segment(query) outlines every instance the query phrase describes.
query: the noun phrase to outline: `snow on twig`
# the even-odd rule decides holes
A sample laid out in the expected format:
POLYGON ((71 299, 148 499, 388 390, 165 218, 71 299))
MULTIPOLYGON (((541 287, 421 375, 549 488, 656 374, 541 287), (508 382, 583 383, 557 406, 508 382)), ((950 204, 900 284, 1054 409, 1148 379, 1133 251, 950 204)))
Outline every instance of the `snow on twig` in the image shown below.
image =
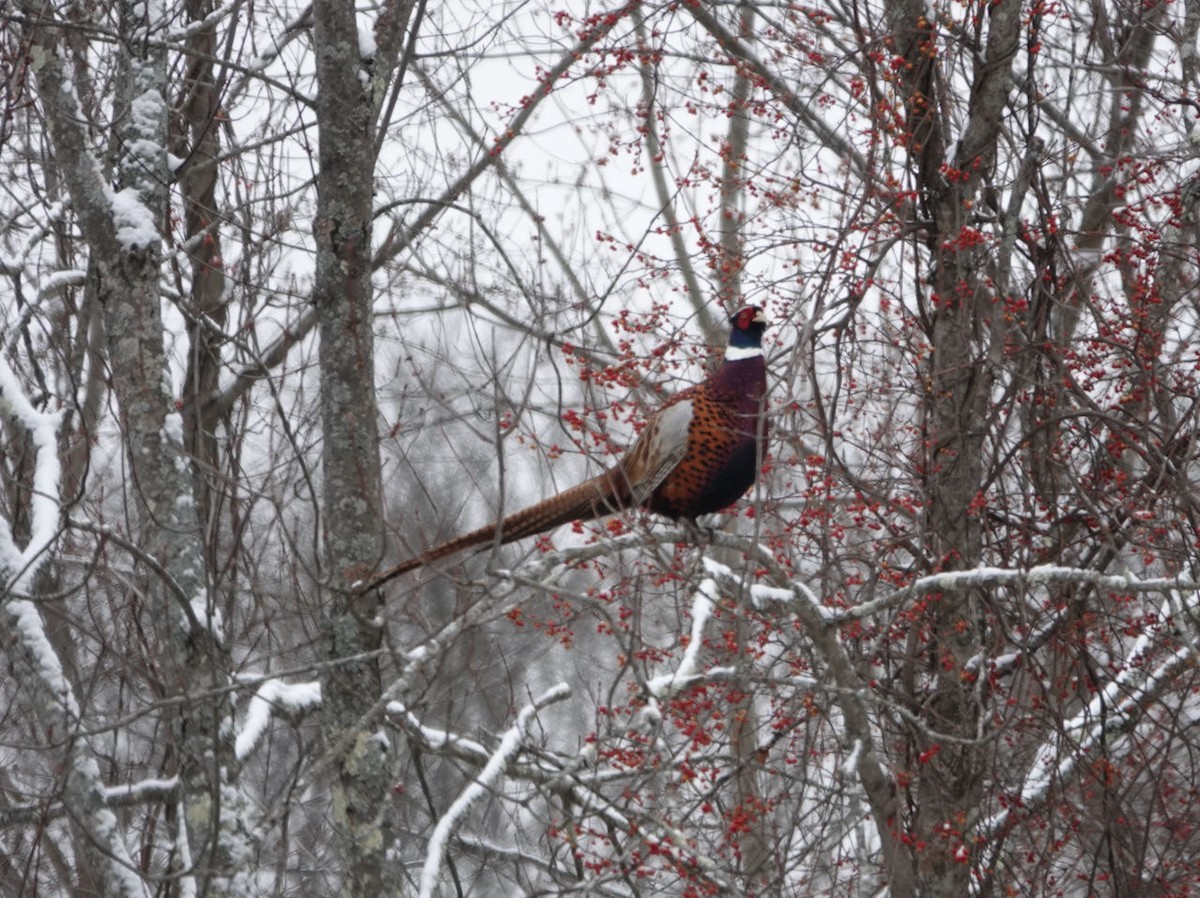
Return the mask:
MULTIPOLYGON (((103 805, 110 808, 135 806, 139 804, 172 801, 178 797, 179 783, 178 777, 165 778, 152 778, 111 786, 102 786, 103 805)), ((47 821, 61 818, 71 810, 61 799, 47 804, 43 800, 11 805, 0 808, 0 828, 22 826, 44 826, 47 821)))
POLYGON ((246 759, 265 734, 274 712, 280 710, 288 714, 298 714, 318 706, 321 701, 321 689, 319 681, 289 684, 277 679, 270 679, 261 683, 248 705, 246 715, 235 741, 235 755, 239 761, 246 759))
MULTIPOLYGON (((310 767, 306 774, 307 782, 319 782, 331 767, 349 750, 358 733, 373 725, 379 714, 383 713, 398 697, 405 694, 422 667, 435 661, 455 639, 458 635, 485 620, 505 613, 512 605, 512 598, 516 591, 516 584, 507 590, 494 590, 484 599, 471 606, 465 613, 452 617, 436 632, 430 635, 420 644, 402 654, 403 668, 353 726, 349 727, 310 767)), ((560 566, 548 576, 555 576, 560 566)))
POLYGON ((49 548, 58 535, 60 518, 59 491, 61 472, 56 440, 61 414, 39 412, 25 396, 15 373, 4 357, 0 355, 0 414, 13 418, 31 435, 35 461, 30 502, 30 535, 23 550, 17 546, 8 520, 0 517, 0 584, 7 596, 4 606, 6 622, 16 634, 30 664, 56 708, 73 725, 78 721, 80 712, 72 687, 65 677, 60 659, 46 636, 43 621, 35 605, 21 597, 30 594, 34 577, 49 557, 49 548))
MULTIPOLYGON (((1175 676, 1178 670, 1193 663, 1194 647, 1186 643, 1169 654, 1152 668, 1148 669, 1147 656, 1153 645, 1150 632, 1170 625, 1170 618, 1181 610, 1188 612, 1195 607, 1200 594, 1193 591, 1191 600, 1186 602, 1166 602, 1160 610, 1155 625, 1146 627, 1135 641, 1118 673, 1048 740, 1040 748, 1021 789, 1021 807, 1027 809, 1044 801, 1054 785, 1070 778, 1086 755, 1113 735, 1129 730, 1137 721, 1139 711, 1175 676)), ((1010 818, 1011 808, 1007 807, 980 823, 979 832, 985 836, 995 833, 1010 818)))
POLYGON ((35 462, 30 503, 30 535, 24 550, 17 549, 8 522, 0 518, 0 572, 10 593, 27 594, 34 576, 47 558, 47 550, 58 534, 60 518, 59 492, 61 468, 57 450, 57 433, 61 418, 61 413, 43 413, 35 409, 23 392, 17 377, 5 358, 0 355, 0 413, 13 418, 28 432, 35 446, 35 462))
MULTIPOLYGON (((596 755, 595 746, 590 744, 577 755, 565 757, 546 750, 510 762, 506 769, 509 776, 551 788, 569 797, 569 802, 585 815, 594 815, 610 827, 629 833, 635 832, 648 845, 663 845, 671 850, 689 844, 690 838, 684 831, 670 825, 664 819, 644 818, 634 821, 598 787, 605 782, 623 780, 627 774, 620 770, 603 771, 595 769, 596 755)), ((399 701, 389 703, 388 712, 398 724, 419 740, 424 749, 441 753, 469 764, 486 765, 493 755, 478 741, 461 734, 426 725, 399 701)), ((722 881, 715 861, 711 857, 695 856, 689 860, 720 886, 722 881)), ((707 671, 703 678, 710 680, 723 670, 732 675, 732 669, 724 668, 707 671)))
POLYGON ((1057 583, 1081 583, 1120 593, 1166 592, 1173 589, 1188 591, 1200 591, 1200 583, 1186 579, 1172 577, 1140 578, 1130 574, 1108 574, 1090 569, 1048 564, 1022 569, 1011 569, 983 566, 968 570, 943 572, 920 578, 906 587, 853 607, 840 610, 835 614, 838 622, 863 619, 883 610, 900 605, 912 598, 936 592, 955 592, 974 588, 1006 586, 1026 587, 1057 583))
POLYGON ((490 754, 481 743, 446 730, 429 726, 421 722, 417 716, 398 700, 389 704, 387 711, 392 718, 403 717, 403 723, 411 733, 417 734, 428 749, 435 751, 450 745, 454 745, 464 751, 481 758, 489 758, 490 754))
MULTIPOLYGON (((832 610, 822 604, 818 596, 806 585, 798 580, 786 579, 787 586, 782 587, 759 583, 751 583, 727 566, 706 557, 702 561, 710 575, 719 580, 723 579, 747 591, 755 607, 761 608, 773 605, 794 605, 799 602, 811 620, 817 620, 832 624, 834 617, 832 610)), ((770 551, 761 545, 755 545, 753 555, 758 562, 766 562, 772 558, 770 551)), ((721 541, 720 544, 741 547, 738 543, 721 541)), ((771 564, 768 569, 777 574, 781 573, 771 564)))
POLYGON ((166 42, 173 44, 182 42, 193 35, 214 29, 217 24, 234 14, 236 6, 233 2, 216 8, 200 19, 188 21, 183 28, 173 28, 166 42))
POLYGON ((521 710, 514 725, 504 734, 499 745, 475 780, 462 792, 438 822, 430 839, 420 879, 419 898, 431 898, 446 857, 449 838, 473 805, 500 781, 507 766, 519 752, 530 722, 538 711, 550 704, 568 698, 571 690, 567 684, 561 683, 521 710))
MULTIPOLYGON (((46 314, 46 300, 63 292, 66 288, 82 286, 86 279, 86 272, 81 269, 68 268, 31 277, 36 286, 36 296, 34 301, 24 303, 15 319, 10 319, 7 323, 7 334, 0 352, 11 355, 15 353, 31 321, 39 314, 46 314)), ((0 274, 10 277, 20 277, 22 273, 23 257, 5 257, 0 253, 0 274)))
MULTIPOLYGON (((24 394, 18 378, 4 356, 0 354, 0 414, 13 419, 28 432, 34 445, 34 467, 29 512, 30 532, 24 548, 18 548, 9 522, 0 517, 0 629, 17 634, 10 654, 28 676, 27 687, 39 702, 42 725, 62 738, 78 731, 82 712, 59 657, 46 634, 43 620, 35 604, 26 598, 60 530, 61 508, 59 499, 61 466, 56 445, 61 414, 39 412, 24 394)), ((149 894, 130 856, 118 818, 108 806, 98 762, 86 752, 87 739, 70 740, 62 797, 63 805, 104 857, 104 863, 97 867, 99 890, 108 894, 137 898, 149 894)))
POLYGON ((692 681, 696 675, 698 667, 697 661, 703 642, 704 629, 714 610, 719 595, 716 581, 710 577, 701 581, 693 595, 692 606, 692 625, 689 641, 683 656, 674 672, 653 677, 647 684, 649 693, 656 698, 667 697, 682 684, 692 681))
MULTIPOLYGON (((750 583, 750 593, 757 605, 790 604, 797 610, 815 614, 827 626, 862 620, 931 593, 953 593, 971 589, 1005 587, 1024 588, 1060 583, 1087 584, 1099 589, 1122 593, 1144 593, 1180 591, 1184 593, 1200 593, 1200 582, 1181 577, 1140 578, 1130 573, 1110 574, 1091 569, 1049 564, 1013 569, 982 565, 972 569, 940 572, 917 579, 906 587, 881 593, 877 598, 846 608, 832 608, 822 603, 809 587, 775 569, 768 553, 758 552, 754 558, 766 565, 778 583, 786 583, 785 587, 750 583)), ((706 567, 713 576, 740 582, 740 578, 729 569, 705 559, 706 567)))

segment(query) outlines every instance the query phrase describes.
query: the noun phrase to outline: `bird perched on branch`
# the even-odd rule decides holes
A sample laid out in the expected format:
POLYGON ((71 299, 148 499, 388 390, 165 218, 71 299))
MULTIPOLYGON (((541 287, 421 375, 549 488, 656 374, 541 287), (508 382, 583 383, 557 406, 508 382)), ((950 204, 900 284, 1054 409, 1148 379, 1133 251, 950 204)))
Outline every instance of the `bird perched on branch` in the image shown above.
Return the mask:
POLYGON ((693 523, 697 517, 723 509, 741 497, 753 484, 765 450, 768 423, 762 413, 766 388, 766 370, 761 341, 768 322, 759 306, 745 306, 730 317, 731 333, 723 362, 706 380, 671 397, 649 420, 634 444, 613 467, 585 482, 491 524, 447 541, 356 584, 356 591, 364 592, 421 566, 461 551, 486 544, 502 545, 576 521, 589 521, 638 506, 667 517, 693 523))

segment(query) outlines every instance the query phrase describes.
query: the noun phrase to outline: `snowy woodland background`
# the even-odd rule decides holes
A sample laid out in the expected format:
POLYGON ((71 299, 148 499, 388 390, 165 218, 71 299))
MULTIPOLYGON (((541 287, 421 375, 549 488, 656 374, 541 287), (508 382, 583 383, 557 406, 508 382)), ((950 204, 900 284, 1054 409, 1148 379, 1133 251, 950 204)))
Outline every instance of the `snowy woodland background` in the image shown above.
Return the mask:
POLYGON ((183 0, 12 0, 0 7, 0 652, 0 896, 382 895, 1179 896, 1200 894, 1200 519, 1198 222, 1200 203, 1200 0, 832 0, 828 3, 401 0, 358 4, 183 0), (349 586, 372 571, 570 484, 610 463, 664 396, 702 378, 723 347, 726 314, 745 301, 768 308, 773 442, 758 486, 699 548, 674 524, 631 514, 439 565, 360 597, 349 586))

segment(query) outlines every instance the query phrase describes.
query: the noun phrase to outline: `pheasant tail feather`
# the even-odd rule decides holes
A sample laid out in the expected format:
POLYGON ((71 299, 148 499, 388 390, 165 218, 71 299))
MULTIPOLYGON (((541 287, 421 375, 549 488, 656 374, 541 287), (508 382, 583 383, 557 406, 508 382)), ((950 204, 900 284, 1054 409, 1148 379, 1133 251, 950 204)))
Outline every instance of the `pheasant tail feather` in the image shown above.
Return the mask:
POLYGON ((465 550, 490 543, 502 545, 553 529, 574 521, 590 521, 630 507, 632 493, 625 476, 617 467, 502 519, 433 547, 417 556, 400 563, 357 585, 354 590, 359 594, 378 587, 396 577, 422 566, 465 550))

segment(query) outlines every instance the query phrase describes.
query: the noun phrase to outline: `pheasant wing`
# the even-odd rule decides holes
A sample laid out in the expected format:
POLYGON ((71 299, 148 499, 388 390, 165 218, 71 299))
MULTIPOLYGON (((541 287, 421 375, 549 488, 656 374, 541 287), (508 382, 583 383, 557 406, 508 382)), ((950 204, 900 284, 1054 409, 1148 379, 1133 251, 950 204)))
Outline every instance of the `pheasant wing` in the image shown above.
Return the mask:
POLYGON ((631 505, 641 506, 687 454, 690 429, 693 416, 693 405, 689 395, 690 391, 684 391, 676 400, 659 411, 644 428, 638 439, 622 459, 618 468, 628 484, 631 505))

